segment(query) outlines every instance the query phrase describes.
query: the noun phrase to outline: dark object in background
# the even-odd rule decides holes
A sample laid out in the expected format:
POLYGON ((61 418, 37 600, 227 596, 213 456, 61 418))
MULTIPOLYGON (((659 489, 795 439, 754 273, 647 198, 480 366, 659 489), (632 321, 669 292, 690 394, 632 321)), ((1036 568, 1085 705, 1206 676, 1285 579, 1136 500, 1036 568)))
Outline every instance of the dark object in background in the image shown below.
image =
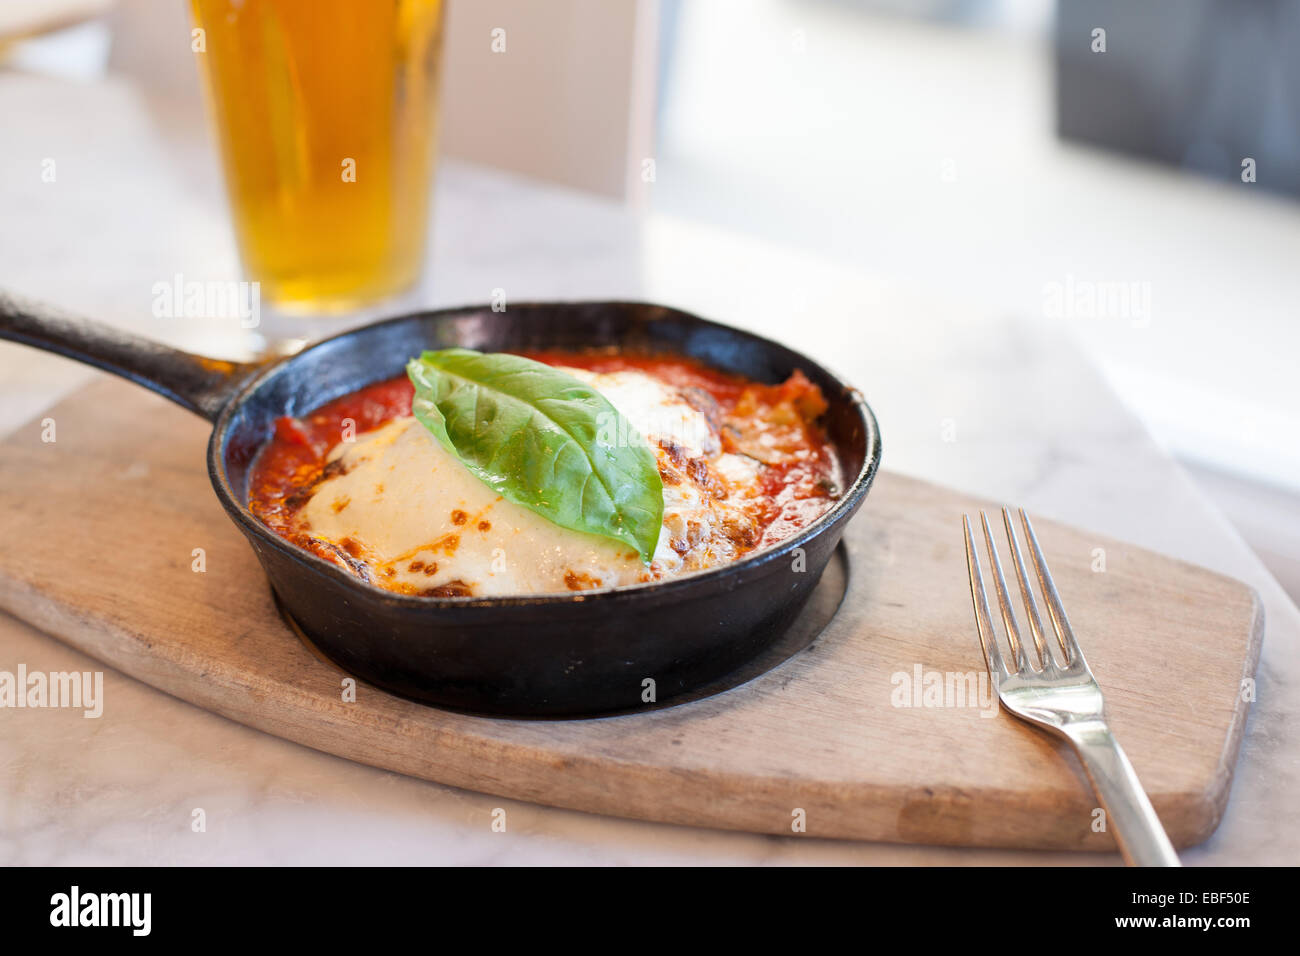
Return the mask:
POLYGON ((1300 196, 1300 55, 1300 0, 1058 0, 1055 34, 1057 127, 1059 135, 1190 169, 1241 184, 1244 158, 1255 159, 1256 187, 1300 196), (1105 29, 1106 52, 1093 52, 1093 30, 1105 29))

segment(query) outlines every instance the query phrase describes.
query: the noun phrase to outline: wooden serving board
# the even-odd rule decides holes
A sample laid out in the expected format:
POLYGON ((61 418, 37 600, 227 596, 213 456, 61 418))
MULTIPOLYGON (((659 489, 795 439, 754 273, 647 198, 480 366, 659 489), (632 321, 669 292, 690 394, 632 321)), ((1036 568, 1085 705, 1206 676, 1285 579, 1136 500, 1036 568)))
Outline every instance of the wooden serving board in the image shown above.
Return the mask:
MULTIPOLYGON (((967 588, 960 515, 988 504, 888 471, 880 475, 801 627, 826 623, 847 575, 844 602, 814 641, 765 673, 722 693, 644 713, 573 721, 525 721, 473 717, 417 705, 360 684, 354 703, 343 700, 341 671, 312 653, 281 620, 252 551, 218 506, 204 471, 206 423, 135 387, 105 379, 52 409, 56 442, 42 442, 42 423, 33 421, 0 444, 0 605, 90 655, 177 697, 269 733, 361 762, 456 786, 555 806, 676 823, 790 835, 802 819, 806 836, 990 846, 1114 849, 1110 834, 1093 830, 1095 799, 1069 749, 1001 712, 907 692, 901 676, 983 673, 967 588), (206 571, 192 571, 194 549, 204 550, 206 571)), ((1042 520, 1035 522, 1076 631, 1107 698, 1112 721, 1175 844, 1205 840, 1223 812, 1246 715, 1240 683, 1255 670, 1263 628, 1261 604, 1246 585, 1172 559, 1042 520), (1092 571, 1094 548, 1105 548, 1105 573, 1092 571)))

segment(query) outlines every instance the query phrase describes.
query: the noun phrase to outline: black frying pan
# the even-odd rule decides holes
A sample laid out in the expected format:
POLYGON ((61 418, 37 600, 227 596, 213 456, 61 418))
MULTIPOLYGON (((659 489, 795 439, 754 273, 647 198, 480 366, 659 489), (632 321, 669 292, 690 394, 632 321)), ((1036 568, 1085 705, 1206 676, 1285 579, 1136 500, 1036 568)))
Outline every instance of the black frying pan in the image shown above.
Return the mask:
POLYGON ((200 357, 0 294, 0 336, 100 367, 156 391, 215 423, 208 448, 208 472, 217 496, 257 555, 282 606, 316 647, 347 671, 385 689, 422 702, 497 715, 548 716, 604 713, 644 707, 650 680, 658 702, 706 684, 739 666, 779 638, 804 605, 874 477, 881 449, 876 419, 860 394, 818 364, 774 342, 670 308, 626 302, 512 304, 505 313, 482 306, 426 312, 382 321, 321 341, 290 357, 250 366, 200 357), (425 598, 386 592, 287 542, 264 526, 246 507, 249 468, 279 415, 299 415, 371 383, 401 374, 407 359, 423 350, 459 346, 489 351, 608 346, 675 352, 762 382, 778 383, 798 367, 822 389, 830 406, 823 421, 844 469, 847 487, 836 506, 800 534, 734 564, 661 583, 574 594, 510 598, 425 598))

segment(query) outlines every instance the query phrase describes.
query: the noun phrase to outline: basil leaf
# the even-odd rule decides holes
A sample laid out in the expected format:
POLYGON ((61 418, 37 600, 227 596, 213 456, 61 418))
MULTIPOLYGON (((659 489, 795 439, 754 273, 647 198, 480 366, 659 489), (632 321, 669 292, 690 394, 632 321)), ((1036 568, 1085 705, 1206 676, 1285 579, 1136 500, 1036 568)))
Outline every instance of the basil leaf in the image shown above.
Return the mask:
POLYGON ((580 380, 553 367, 519 356, 454 348, 427 352, 409 362, 406 371, 415 388, 413 415, 476 476, 505 499, 525 507, 566 528, 614 539, 634 548, 647 565, 651 559, 662 527, 663 487, 653 451, 608 400, 580 380))

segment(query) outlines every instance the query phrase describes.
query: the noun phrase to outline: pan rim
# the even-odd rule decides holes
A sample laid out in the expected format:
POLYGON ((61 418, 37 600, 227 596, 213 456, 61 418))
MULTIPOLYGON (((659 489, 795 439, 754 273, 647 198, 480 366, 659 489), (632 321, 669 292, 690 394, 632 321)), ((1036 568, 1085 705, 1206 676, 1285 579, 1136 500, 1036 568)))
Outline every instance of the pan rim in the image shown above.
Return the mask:
POLYGON ((774 563, 847 519, 856 511, 869 490, 880 464, 881 442, 877 419, 861 392, 832 369, 781 342, 671 306, 637 300, 597 299, 589 300, 540 300, 511 304, 511 310, 607 307, 655 310, 699 326, 741 336, 763 346, 790 352, 837 384, 863 424, 866 449, 862 465, 837 503, 796 535, 733 562, 652 583, 637 583, 570 593, 484 597, 429 597, 388 592, 281 538, 240 503, 226 473, 223 454, 226 437, 236 411, 263 383, 281 372, 284 367, 308 353, 368 330, 421 318, 470 316, 491 309, 490 305, 470 305, 403 313, 348 329, 312 343, 297 352, 268 363, 244 380, 223 405, 214 422, 207 449, 209 479, 222 505, 240 529, 289 558, 373 603, 396 609, 457 611, 470 608, 523 609, 619 604, 663 598, 728 578, 738 583, 766 575, 774 563))

